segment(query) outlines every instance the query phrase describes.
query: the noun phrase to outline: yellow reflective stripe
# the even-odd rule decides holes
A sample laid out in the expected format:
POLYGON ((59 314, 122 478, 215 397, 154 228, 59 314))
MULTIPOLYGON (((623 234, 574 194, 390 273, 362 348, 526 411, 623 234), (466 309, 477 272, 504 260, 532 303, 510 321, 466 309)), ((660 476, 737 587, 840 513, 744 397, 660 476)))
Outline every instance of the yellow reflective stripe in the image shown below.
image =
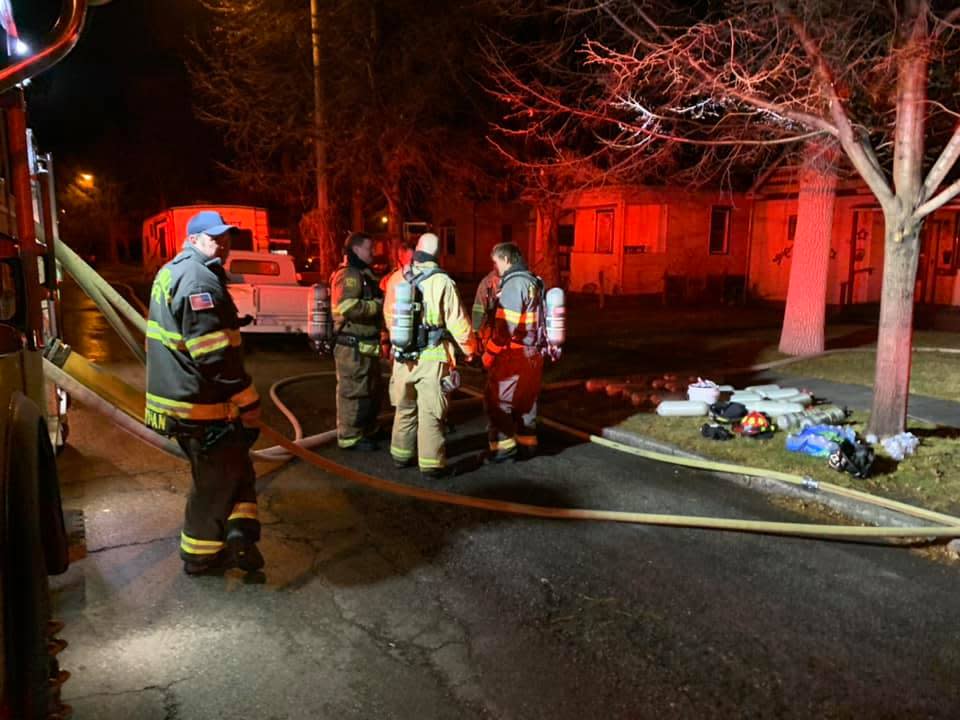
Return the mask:
POLYGON ((513 324, 531 324, 536 323, 539 317, 538 309, 521 313, 501 307, 497 311, 496 318, 504 319, 513 324))
POLYGON ((411 448, 410 450, 397 447, 398 446, 391 445, 390 452, 392 456, 402 460, 410 460, 413 456, 414 452, 411 448))
POLYGON ((259 401, 260 398, 256 389, 252 383, 246 388, 230 398, 230 402, 241 408, 245 407, 259 401))
POLYGON ((224 543, 220 541, 197 540, 190 537, 183 532, 181 534, 181 549, 187 553, 194 555, 212 555, 221 551, 224 547, 224 543))
POLYGON ((230 347, 238 347, 242 345, 242 336, 240 330, 231 329, 225 330, 225 331, 230 342, 230 347))
POLYGON ((258 507, 256 503, 236 503, 233 507, 232 511, 228 518, 228 521, 240 519, 245 519, 258 520, 258 507))
POLYGON ((231 339, 227 332, 222 330, 218 330, 195 338, 187 339, 186 344, 187 348, 191 355, 196 358, 222 349, 231 345, 231 339))
POLYGON ((334 309, 334 313, 344 315, 361 302, 361 300, 357 298, 351 298, 340 301, 334 309))
POLYGON ((350 438, 338 438, 337 442, 340 448, 347 448, 352 447, 358 443, 361 439, 361 436, 350 438))
POLYGON ((418 461, 420 468, 427 468, 431 469, 436 468, 441 468, 445 466, 445 461, 431 458, 418 457, 418 461))
POLYGON ((537 446, 538 444, 538 440, 536 436, 527 436, 521 435, 516 437, 516 443, 519 445, 528 447, 537 446))
POLYGON ((175 332, 167 331, 155 321, 150 320, 147 324, 147 328, 146 337, 157 341, 169 348, 181 351, 187 349, 181 334, 175 332))
POLYGON ((190 420, 215 420, 232 419, 237 416, 237 410, 235 406, 229 403, 199 404, 173 400, 146 393, 146 409, 162 414, 190 420))
POLYGON ((434 347, 426 348, 420 352, 419 360, 424 360, 445 362, 449 361, 449 356, 446 348, 444 344, 441 344, 434 347))
POLYGON ((489 445, 491 450, 498 451, 508 451, 516 448, 517 444, 517 440, 513 438, 509 438, 499 441, 490 441, 489 445))

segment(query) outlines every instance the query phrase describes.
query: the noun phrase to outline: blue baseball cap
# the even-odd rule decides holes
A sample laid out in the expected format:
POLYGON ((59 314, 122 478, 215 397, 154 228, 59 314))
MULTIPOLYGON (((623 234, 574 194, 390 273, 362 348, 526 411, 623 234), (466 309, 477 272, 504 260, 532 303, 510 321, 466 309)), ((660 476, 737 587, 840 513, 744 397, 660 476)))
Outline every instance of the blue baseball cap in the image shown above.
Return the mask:
POLYGON ((213 237, 218 236, 236 228, 235 226, 227 224, 223 218, 218 212, 212 211, 201 211, 190 218, 187 224, 187 235, 197 235, 203 233, 213 237))

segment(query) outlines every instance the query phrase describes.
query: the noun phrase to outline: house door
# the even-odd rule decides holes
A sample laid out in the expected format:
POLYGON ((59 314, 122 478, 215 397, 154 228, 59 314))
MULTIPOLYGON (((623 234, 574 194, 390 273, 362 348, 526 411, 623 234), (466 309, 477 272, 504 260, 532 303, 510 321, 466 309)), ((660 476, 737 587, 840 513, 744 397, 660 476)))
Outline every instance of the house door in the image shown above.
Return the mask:
POLYGON ((938 292, 939 286, 948 273, 943 270, 951 267, 954 241, 951 231, 951 223, 944 219, 930 219, 925 223, 921 236, 921 244, 916 283, 915 301, 922 304, 950 303, 950 298, 939 297, 943 294, 938 292))

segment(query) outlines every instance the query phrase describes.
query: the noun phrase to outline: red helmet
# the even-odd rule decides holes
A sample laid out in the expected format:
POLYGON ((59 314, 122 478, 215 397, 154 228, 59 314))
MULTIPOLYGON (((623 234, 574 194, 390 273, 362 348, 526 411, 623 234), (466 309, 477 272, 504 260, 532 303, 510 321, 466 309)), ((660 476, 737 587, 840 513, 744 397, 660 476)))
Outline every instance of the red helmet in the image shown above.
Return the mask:
POLYGON ((757 411, 752 411, 743 418, 736 429, 741 435, 754 437, 772 433, 774 428, 767 416, 761 412, 757 411))

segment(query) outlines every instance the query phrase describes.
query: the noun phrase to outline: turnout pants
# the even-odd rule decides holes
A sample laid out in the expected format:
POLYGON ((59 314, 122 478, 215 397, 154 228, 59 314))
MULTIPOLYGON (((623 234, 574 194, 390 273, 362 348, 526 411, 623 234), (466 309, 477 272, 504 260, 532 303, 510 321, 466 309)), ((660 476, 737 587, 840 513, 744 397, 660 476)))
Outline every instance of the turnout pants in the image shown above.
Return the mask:
POLYGON ((342 448, 352 447, 362 439, 373 435, 377 430, 376 419, 380 409, 381 399, 381 371, 378 356, 361 355, 356 348, 337 344, 334 351, 337 381, 337 419, 338 445, 342 448))
POLYGON ((488 421, 488 438, 490 451, 501 458, 516 456, 519 447, 529 454, 534 454, 537 447, 536 422, 538 407, 538 398, 542 381, 543 359, 539 351, 516 348, 510 348, 499 352, 488 372, 484 398, 488 421))
POLYGON ((256 438, 258 431, 245 428, 238 423, 213 423, 199 428, 195 434, 178 436, 177 441, 191 463, 193 484, 187 500, 184 526, 181 536, 181 558, 187 561, 199 561, 208 560, 225 548, 226 537, 233 531, 239 531, 249 542, 258 542, 260 537, 254 470, 248 451, 256 438))
POLYGON ((420 470, 434 470, 443 468, 446 464, 444 431, 449 397, 442 391, 441 382, 449 373, 449 363, 430 360, 417 362, 395 362, 390 383, 390 399, 396 409, 391 442, 391 455, 398 463, 406 463, 412 460, 416 451, 420 470))

